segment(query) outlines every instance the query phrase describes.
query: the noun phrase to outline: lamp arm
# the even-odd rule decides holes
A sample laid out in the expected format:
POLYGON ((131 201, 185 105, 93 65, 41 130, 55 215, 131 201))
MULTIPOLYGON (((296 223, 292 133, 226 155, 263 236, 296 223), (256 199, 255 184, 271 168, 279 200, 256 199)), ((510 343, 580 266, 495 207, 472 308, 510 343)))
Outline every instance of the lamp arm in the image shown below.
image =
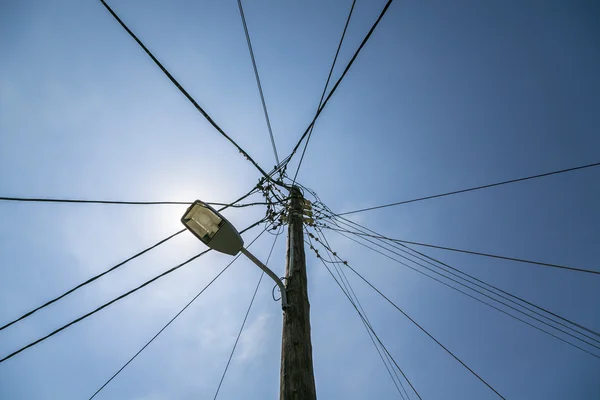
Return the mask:
POLYGON ((254 263, 270 277, 273 279, 279 288, 281 293, 282 307, 284 310, 288 307, 286 290, 285 286, 280 278, 270 269, 259 260, 243 246, 240 250, 241 254, 242 253, 247 257, 254 263))

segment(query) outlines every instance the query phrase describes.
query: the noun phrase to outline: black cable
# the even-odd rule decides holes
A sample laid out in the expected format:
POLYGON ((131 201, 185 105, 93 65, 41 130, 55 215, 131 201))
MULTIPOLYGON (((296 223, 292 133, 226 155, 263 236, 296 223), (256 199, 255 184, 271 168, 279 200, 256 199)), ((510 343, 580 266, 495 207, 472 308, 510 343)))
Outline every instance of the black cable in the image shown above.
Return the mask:
POLYGON ((479 186, 460 190, 413 199, 371 207, 335 214, 335 216, 339 216, 356 213, 378 209, 388 207, 405 204, 436 198, 462 193, 488 188, 533 179, 544 177, 557 174, 579 170, 593 167, 600 166, 600 162, 591 164, 540 174, 526 177, 479 186))
MULTIPOLYGON (((371 323, 366 313, 343 269, 339 266, 337 262, 333 261, 333 255, 330 250, 331 247, 323 235, 321 230, 315 227, 314 229, 317 236, 328 246, 324 247, 328 256, 329 260, 325 260, 322 256, 321 259, 324 262, 328 262, 332 264, 334 269, 338 274, 343 285, 346 290, 356 301, 358 307, 365 317, 366 321, 370 324, 371 323)), ((392 368, 395 376, 407 397, 408 398, 409 396, 395 369, 392 368)), ((369 330, 368 331, 369 335, 374 343, 379 354, 381 355, 379 348, 375 343, 369 330)), ((387 353, 384 352, 388 363, 392 364, 387 353)), ((382 359, 384 365, 387 363, 382 359)), ((389 371, 386 364, 386 369, 389 371)), ((396 384, 397 389, 399 389, 396 384)))
MULTIPOLYGON (((469 367, 460 359, 453 353, 435 338, 426 330, 413 319, 367 280, 346 262, 344 262, 345 265, 373 289, 393 306, 423 332, 434 341, 456 360, 490 389, 501 398, 505 400, 505 398, 479 375, 469 367)), ((340 260, 343 261, 338 255, 334 255, 340 260)))
MULTIPOLYGON (((343 286, 342 290, 346 292, 347 297, 352 301, 351 297, 353 297, 358 307, 364 316, 366 321, 362 321, 373 344, 388 373, 401 397, 404 399, 404 396, 400 390, 399 383, 407 398, 409 398, 409 396, 395 369, 394 370, 389 356, 386 352, 382 353, 369 327, 367 324, 372 325, 364 309, 344 271, 336 265, 332 258, 331 252, 328 247, 324 247, 329 259, 327 260, 320 256, 311 241, 309 233, 309 247, 316 253, 318 258, 323 262, 328 262, 332 264, 340 279, 343 286), (387 361, 384 358, 384 354, 387 361)), ((315 229, 316 234, 319 235, 319 230, 315 229)), ((307 233, 309 232, 305 229, 307 233)))
MULTIPOLYGON (((481 280, 475 277, 449 265, 429 256, 400 243, 398 244, 420 255, 440 264, 487 286, 537 309, 555 317, 561 320, 597 336, 600 336, 600 333, 586 327, 573 321, 532 303, 520 297, 514 295, 495 286, 481 280)), ((368 236, 377 236, 391 241, 402 242, 398 240, 386 237, 364 226, 343 217, 339 217, 338 220, 340 219, 345 221, 348 226, 348 222, 374 234, 368 236)), ((419 244, 415 242, 407 242, 410 243, 419 244)), ((583 335, 591 339, 588 335, 583 335)), ((328 230, 333 228, 327 227, 328 230)), ((560 322, 554 321, 552 321, 558 323, 560 322)), ((534 312, 536 311, 530 310, 534 312)))
MULTIPOLYGON (((49 301, 26 313, 14 320, 0 327, 0 331, 30 316, 36 312, 50 305, 83 287, 89 284, 140 256, 164 243, 176 236, 184 232, 185 228, 161 240, 155 244, 145 249, 131 257, 125 260, 103 272, 81 283, 49 301)), ((218 210, 222 211, 230 207, 253 194, 257 189, 253 189, 233 202, 228 204, 223 204, 223 207, 218 210)))
MULTIPOLYGON (((91 400, 105 387, 123 370, 143 351, 173 322, 209 287, 241 256, 239 254, 223 269, 194 297, 160 330, 137 352, 115 373, 88 399, 91 400)), ((247 247, 250 247, 266 230, 265 228, 247 247)))
MULTIPOLYGON (((212 250, 208 249, 168 270, 149 280, 137 287, 129 291, 106 303, 92 311, 80 317, 57 329, 45 336, 39 339, 0 359, 0 364, 27 349, 49 338, 71 326, 83 320, 114 303, 128 296, 159 279, 173 272, 212 250)), ((240 234, 263 222, 263 220, 260 220, 240 232, 240 234)))
POLYGON ((81 283, 49 301, 39 306, 6 324, 0 327, 0 331, 5 329, 18 322, 30 316, 34 313, 50 305, 63 298, 84 286, 87 285, 127 263, 162 244, 187 230, 185 228, 165 238, 153 245, 114 266, 99 274, 81 283))
MULTIPOLYGON (((96 204, 130 205, 189 205, 193 203, 190 201, 186 202, 174 201, 149 201, 145 202, 141 201, 124 201, 102 200, 69 199, 45 198, 35 198, 13 197, 0 197, 0 201, 31 202, 63 203, 73 203, 96 204)), ((229 204, 217 202, 205 202, 212 206, 226 206, 236 208, 240 208, 258 205, 266 205, 269 203, 261 202, 256 202, 244 204, 229 204)))
MULTIPOLYGON (((592 334, 600 337, 600 333, 588 328, 573 321, 569 319, 563 317, 542 307, 536 305, 518 296, 514 295, 495 286, 485 282, 479 279, 457 269, 443 262, 432 257, 422 253, 410 247, 403 245, 406 248, 431 260, 447 267, 455 270, 463 274, 500 292, 518 300, 528 305, 573 325, 592 334)), ((584 335, 588 338, 590 336, 584 335)), ((535 314, 542 315, 537 313, 535 314)), ((557 321, 554 322, 558 323, 557 321)))
POLYGON ((375 29, 387 11, 393 0, 388 0, 382 11, 377 19, 370 29, 353 56, 345 68, 340 77, 335 84, 332 89, 329 93, 322 105, 317 111, 312 121, 309 125, 292 151, 289 157, 293 156, 296 152, 304 139, 308 134, 311 128, 315 123, 321 113, 345 76, 357 57, 360 52, 369 39, 375 29))
MULTIPOLYGON (((132 205, 188 205, 193 202, 167 201, 152 201, 148 202, 134 201, 123 201, 101 200, 68 199, 44 198, 35 198, 13 197, 0 197, 0 201, 34 202, 70 203, 78 203, 101 204, 109 204, 132 205)), ((209 203, 207 204, 215 205, 215 203, 209 203)))
MULTIPOLYGON (((487 302, 464 291, 423 272, 382 252, 349 237, 341 233, 336 231, 339 234, 396 262, 408 268, 440 283, 454 290, 494 309, 510 317, 538 330, 586 353, 596 358, 600 358, 599 356, 556 335, 505 311, 487 302)), ((501 304, 541 323, 559 331, 580 341, 590 346, 600 349, 599 347, 587 341, 549 324, 520 310, 515 308, 492 297, 487 294, 482 292, 456 280, 431 269, 413 260, 408 260, 430 271, 477 293, 501 304)), ((395 254, 399 254, 387 249, 385 249, 395 254)))
POLYGON ((518 262, 538 265, 563 269, 574 271, 583 272, 600 275, 600 271, 589 270, 566 266, 548 263, 539 262, 511 257, 497 255, 486 253, 471 251, 462 249, 458 249, 415 242, 407 241, 396 239, 392 239, 392 241, 400 242, 404 243, 417 245, 451 251, 493 258, 500 259, 508 260, 518 262))
POLYGON ((261 100, 266 121, 271 141, 272 146, 276 161, 277 165, 280 163, 278 156, 274 138, 271 125, 261 84, 253 50, 246 21, 242 5, 241 0, 238 0, 238 6, 243 25, 244 30, 249 51, 251 58, 255 76, 261 100))
MULTIPOLYGON (((529 308, 511 298, 514 298, 550 314, 554 314, 546 310, 498 288, 479 279, 461 271, 458 269, 440 261, 417 251, 407 246, 401 245, 419 255, 410 254, 408 251, 398 247, 398 244, 394 243, 392 247, 412 256, 460 279, 463 279, 470 284, 477 286, 495 295, 521 307, 556 324, 560 325, 576 333, 594 341, 600 344, 600 340, 578 331, 572 327, 529 308), (464 275, 476 281, 477 282, 471 282, 460 275, 464 275), (488 286, 494 289, 502 293, 497 293, 489 289, 488 286), (436 262, 437 264, 432 263, 429 259, 436 262), (445 266, 440 267, 438 264, 445 266), (444 268, 450 269, 450 271, 444 268), (458 274, 452 271, 456 271, 458 274)), ((525 313, 519 310, 515 310, 564 333, 570 336, 574 336, 525 313)), ((598 336, 596 332, 576 324, 569 320, 558 316, 561 319, 594 334, 598 336)), ((402 257, 407 259, 422 267, 440 275, 442 275, 417 262, 400 255, 402 257)), ((456 282, 487 297, 496 301, 499 301, 459 282, 456 282)), ((375 244, 395 254, 399 254, 384 247, 368 240, 364 239, 371 243, 375 244)), ((345 231, 346 232, 362 237, 361 232, 345 231)), ((583 341, 585 343, 600 349, 596 345, 583 341)), ((515 309, 501 302, 500 303, 510 308, 515 309)))
MULTIPOLYGON (((391 354, 389 352, 371 325, 362 314, 352 299, 342 286, 318 253, 316 253, 318 258, 323 264, 336 283, 340 289, 348 299, 358 314, 368 331, 370 330, 371 332, 385 352, 390 358, 409 384, 419 399, 423 400, 410 381, 406 376, 391 354)), ((315 249, 311 244, 311 248, 315 249)), ((337 255, 332 252, 335 257, 337 255)))
MULTIPOLYGON (((355 6, 356 0, 353 0, 342 34, 330 69, 323 91, 321 95, 317 109, 321 108, 326 92, 328 86, 339 54, 340 50, 342 46, 349 23, 355 6)), ((294 186, 296 180, 298 175, 299 170, 303 161, 307 147, 311 137, 314 127, 314 123, 311 127, 306 141, 294 176, 293 181, 291 186, 294 186)))
POLYGON ((249 155, 246 151, 245 151, 230 137, 223 130, 193 98, 171 74, 167 70, 132 31, 130 30, 104 0, 100 0, 103 5, 115 19, 137 43, 154 62, 168 78, 190 102, 219 133, 235 146, 238 151, 250 162, 254 165, 265 178, 270 181, 272 180, 271 176, 266 173, 249 155))
MULTIPOLYGON (((238 343, 254 301, 264 275, 264 271, 262 271, 253 294, 237 336, 227 362, 219 383, 215 393, 214 400, 216 400, 218 394, 227 372, 238 343)), ((265 263, 267 266, 271 256, 279 235, 275 236, 275 237, 271 248, 265 263)))

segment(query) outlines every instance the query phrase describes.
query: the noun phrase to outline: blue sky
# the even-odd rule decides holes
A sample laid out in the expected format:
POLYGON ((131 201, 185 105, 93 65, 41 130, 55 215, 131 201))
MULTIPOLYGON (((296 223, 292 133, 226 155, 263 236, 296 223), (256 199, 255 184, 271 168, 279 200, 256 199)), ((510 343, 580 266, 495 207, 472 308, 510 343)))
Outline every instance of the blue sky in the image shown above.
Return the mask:
MULTIPOLYGON (((594 2, 498 1, 460 1, 456 2, 394 2, 317 123, 298 180, 315 191, 332 210, 340 212, 597 162, 600 148, 600 53, 599 8, 594 2)), ((1 2, 0 8, 0 196, 130 200, 233 201, 255 185, 260 174, 201 117, 97 1, 1 2)), ((600 226, 600 171, 590 169, 486 190, 357 214, 351 219, 393 237, 598 270, 600 226)), ((600 397, 600 361, 330 232, 325 231, 333 249, 508 399, 591 399, 600 397)), ((136 206, 12 203, 0 203, 0 322, 8 321, 178 230, 185 206, 136 206)), ((272 168, 274 161, 236 1, 114 1, 110 5, 208 112, 265 169, 272 168)), ((232 258, 210 253, 177 272, 0 365, 0 399, 87 398, 196 294, 232 258)), ((146 400, 212 398, 260 273, 248 260, 240 259, 97 397, 146 400)), ((352 1, 253 1, 243 2, 280 158, 289 153, 313 116, 352 1)), ((307 249, 316 387, 319 398, 399 398, 357 315, 324 268, 307 249)), ((367 286, 348 275, 378 334, 424 399, 492 399, 496 396, 367 286)), ((428 254, 596 331, 600 330, 600 281, 596 276, 425 249, 428 254)), ((71 296, 0 333, 0 355, 5 355, 205 249, 191 234, 184 234, 71 296)), ((264 280, 218 398, 277 398, 282 311, 270 297, 271 283, 264 280)), ((334 74, 337 78, 386 2, 358 0, 334 74)), ((226 210, 226 217, 241 229, 262 217, 264 208, 226 210)), ((279 275, 284 271, 285 241, 281 236, 269 264, 279 275)), ((265 260, 274 237, 264 234, 251 249, 265 260)), ((247 243, 260 232, 256 228, 244 236, 247 243)))

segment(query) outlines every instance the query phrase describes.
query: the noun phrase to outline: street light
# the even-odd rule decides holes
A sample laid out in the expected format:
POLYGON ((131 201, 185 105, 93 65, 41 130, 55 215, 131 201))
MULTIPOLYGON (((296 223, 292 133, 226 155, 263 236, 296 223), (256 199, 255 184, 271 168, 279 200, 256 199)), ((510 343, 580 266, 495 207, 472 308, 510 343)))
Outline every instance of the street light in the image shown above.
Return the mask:
POLYGON ((288 306, 285 286, 275 273, 260 261, 245 248, 243 240, 239 233, 231 223, 217 211, 209 205, 197 199, 186 211, 181 220, 185 227, 210 248, 219 252, 231 255, 236 255, 240 252, 246 256, 270 277, 275 281, 281 292, 282 308, 284 309, 288 306))

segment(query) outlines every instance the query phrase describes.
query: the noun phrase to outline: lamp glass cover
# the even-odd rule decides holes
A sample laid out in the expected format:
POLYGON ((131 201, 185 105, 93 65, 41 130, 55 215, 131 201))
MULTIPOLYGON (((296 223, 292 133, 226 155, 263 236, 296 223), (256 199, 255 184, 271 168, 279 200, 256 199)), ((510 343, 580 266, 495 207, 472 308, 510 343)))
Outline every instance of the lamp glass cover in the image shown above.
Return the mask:
POLYGON ((210 209, 200 202, 195 202, 188 210, 182 219, 182 221, 186 226, 189 229, 200 239, 206 244, 208 244, 222 226, 225 221, 210 209))

